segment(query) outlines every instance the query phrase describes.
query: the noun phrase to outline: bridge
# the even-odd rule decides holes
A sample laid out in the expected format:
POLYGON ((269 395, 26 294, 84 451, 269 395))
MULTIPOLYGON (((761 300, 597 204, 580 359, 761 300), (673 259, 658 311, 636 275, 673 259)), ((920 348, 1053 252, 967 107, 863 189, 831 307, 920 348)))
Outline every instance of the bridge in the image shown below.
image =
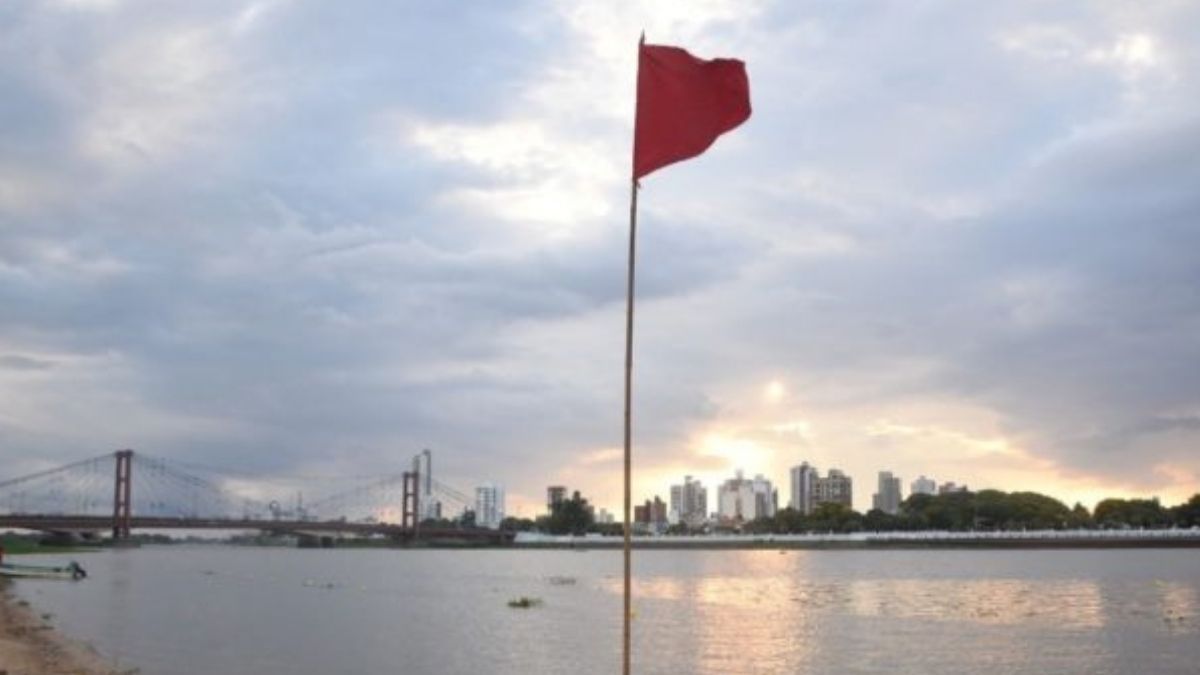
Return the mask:
POLYGON ((337 535, 364 537, 381 536, 400 542, 506 543, 512 540, 512 533, 471 526, 447 526, 441 512, 445 505, 464 513, 474 505, 467 495, 432 478, 432 453, 427 450, 413 457, 412 470, 381 476, 257 476, 149 456, 125 449, 0 482, 0 529, 23 529, 91 537, 110 531, 113 541, 128 539, 134 530, 246 530, 313 538, 337 535), (302 487, 324 493, 318 498, 304 503, 302 487), (294 502, 288 507, 285 494, 295 494, 294 502))

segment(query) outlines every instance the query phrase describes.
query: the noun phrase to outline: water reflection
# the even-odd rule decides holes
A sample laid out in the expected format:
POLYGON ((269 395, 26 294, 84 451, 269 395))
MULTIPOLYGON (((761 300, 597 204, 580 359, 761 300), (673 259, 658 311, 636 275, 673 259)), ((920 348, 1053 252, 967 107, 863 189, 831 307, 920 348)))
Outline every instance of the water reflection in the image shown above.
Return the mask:
POLYGON ((774 552, 760 551, 743 551, 735 553, 731 563, 741 573, 735 576, 708 576, 694 580, 694 607, 700 632, 691 672, 704 673, 760 673, 797 672, 801 664, 813 661, 819 644, 814 638, 814 614, 796 611, 800 581, 803 575, 804 556, 781 556, 774 552))
POLYGON ((1067 629, 1098 628, 1104 625, 1105 619, 1099 585, 1093 581, 1037 581, 1006 579, 995 580, 858 580, 849 583, 851 601, 849 610, 861 616, 869 616, 938 621, 967 621, 988 624, 1019 624, 1044 623, 1067 629))
MULTIPOLYGON (((1042 581, 1011 579, 866 579, 806 581, 802 569, 793 568, 784 570, 768 570, 750 575, 727 575, 685 579, 657 577, 634 579, 635 602, 682 602, 722 618, 749 611, 761 615, 778 612, 798 616, 819 613, 850 614, 863 617, 1024 625, 1043 623, 1066 629, 1098 629, 1106 624, 1106 606, 1100 584, 1094 580, 1042 581)), ((1196 588, 1177 583, 1156 586, 1157 613, 1181 618, 1184 623, 1195 614, 1196 588)), ((609 593, 621 594, 621 580, 610 579, 600 586, 609 593)), ((1139 614, 1127 606, 1123 609, 1107 607, 1109 613, 1139 614)))
POLYGON ((1197 622, 1197 588, 1178 582, 1157 581, 1154 585, 1158 595, 1158 602, 1161 618, 1167 628, 1173 632, 1200 632, 1200 626, 1197 622))

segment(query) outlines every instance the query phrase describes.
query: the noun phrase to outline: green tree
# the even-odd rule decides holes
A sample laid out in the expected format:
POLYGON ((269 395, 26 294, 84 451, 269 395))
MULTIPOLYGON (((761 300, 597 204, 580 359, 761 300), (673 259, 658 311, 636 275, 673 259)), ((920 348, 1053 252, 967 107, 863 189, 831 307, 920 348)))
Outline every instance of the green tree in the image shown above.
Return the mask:
POLYGON ((687 535, 691 533, 688 527, 685 523, 680 522, 671 525, 666 529, 665 534, 670 535, 687 535))
POLYGON ((742 525, 742 532, 749 534, 767 534, 776 532, 776 519, 773 517, 763 516, 751 521, 747 522, 742 525))
POLYGON ((781 534, 802 533, 810 530, 809 520, 804 514, 797 510, 790 507, 787 507, 778 511, 774 519, 775 527, 774 531, 781 534))
POLYGON ((1200 526, 1200 493, 1196 493, 1186 502, 1177 506, 1172 509, 1172 518, 1175 525, 1179 527, 1195 527, 1200 526))
POLYGON ((927 529, 959 531, 974 528, 976 524, 975 494, 964 491, 935 495, 913 495, 905 503, 903 510, 908 526, 913 529, 927 529))
POLYGON ((1093 526, 1094 522, 1090 513, 1087 508, 1077 501, 1068 518, 1068 526, 1072 528, 1089 528, 1093 526))
POLYGON ((934 495, 919 493, 910 495, 901 505, 899 521, 904 530, 923 530, 931 528, 927 513, 938 498, 934 495))
POLYGON ((1007 529, 1025 528, 1030 529, 1061 529, 1067 526, 1071 513, 1065 504, 1051 497, 1033 492, 1016 492, 1006 495, 1012 514, 1012 518, 1007 529))
POLYGON ((1157 499, 1114 499, 1104 499, 1095 507, 1094 518, 1097 524, 1103 527, 1120 527, 1147 528, 1164 527, 1172 524, 1172 514, 1162 507, 1157 499))
POLYGON ((901 515, 896 515, 888 514, 878 509, 872 509, 863 516, 862 523, 862 529, 868 531, 883 532, 910 529, 909 524, 909 520, 906 512, 902 511, 901 515))
POLYGON ((476 524, 476 515, 474 510, 469 509, 464 511, 458 521, 459 525, 464 528, 474 528, 476 524))
POLYGON ((863 524, 863 516, 843 504, 831 503, 822 503, 815 508, 810 519, 811 530, 818 532, 848 533, 862 530, 863 524))
POLYGON ((520 518, 509 516, 504 519, 501 524, 501 529, 505 531, 514 532, 527 532, 536 529, 536 523, 532 519, 520 518))
POLYGON ((974 495, 975 526, 984 529, 1012 529, 1017 519, 1017 513, 1016 506, 1006 493, 996 490, 982 490, 974 495))
POLYGON ((553 505, 552 510, 546 521, 546 529, 552 534, 568 534, 581 535, 587 532, 592 525, 594 520, 593 512, 587 500, 581 497, 579 491, 575 491, 571 498, 553 505))

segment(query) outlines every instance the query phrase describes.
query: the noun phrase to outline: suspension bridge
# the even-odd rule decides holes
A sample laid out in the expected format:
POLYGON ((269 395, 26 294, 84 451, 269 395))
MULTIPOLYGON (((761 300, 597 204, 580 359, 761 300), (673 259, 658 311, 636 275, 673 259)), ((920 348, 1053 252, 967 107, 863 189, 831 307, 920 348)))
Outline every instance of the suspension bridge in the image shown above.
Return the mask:
POLYGON ((155 457, 128 450, 120 450, 22 476, 0 481, 0 529, 25 529, 88 539, 100 538, 108 532, 114 541, 128 539, 134 530, 246 530, 313 538, 335 536, 384 536, 400 542, 437 541, 504 543, 511 540, 511 533, 466 525, 448 526, 442 512, 464 513, 473 508, 473 501, 465 494, 432 478, 432 454, 427 450, 413 457, 412 470, 381 476, 319 476, 281 477, 257 476, 155 457), (317 488, 318 497, 305 502, 300 487, 317 488))

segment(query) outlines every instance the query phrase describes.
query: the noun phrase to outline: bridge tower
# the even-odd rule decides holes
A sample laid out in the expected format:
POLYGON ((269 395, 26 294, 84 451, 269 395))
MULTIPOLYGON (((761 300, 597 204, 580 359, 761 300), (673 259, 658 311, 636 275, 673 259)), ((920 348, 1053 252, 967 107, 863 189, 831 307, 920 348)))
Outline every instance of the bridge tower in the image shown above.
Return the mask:
POLYGON ((114 540, 128 539, 130 535, 131 505, 131 479, 133 450, 127 449, 114 452, 116 466, 113 513, 112 534, 114 540))
POLYGON ((402 479, 403 483, 402 506, 402 528, 411 535, 415 535, 418 528, 420 519, 419 506, 420 476, 419 471, 403 472, 402 479))

